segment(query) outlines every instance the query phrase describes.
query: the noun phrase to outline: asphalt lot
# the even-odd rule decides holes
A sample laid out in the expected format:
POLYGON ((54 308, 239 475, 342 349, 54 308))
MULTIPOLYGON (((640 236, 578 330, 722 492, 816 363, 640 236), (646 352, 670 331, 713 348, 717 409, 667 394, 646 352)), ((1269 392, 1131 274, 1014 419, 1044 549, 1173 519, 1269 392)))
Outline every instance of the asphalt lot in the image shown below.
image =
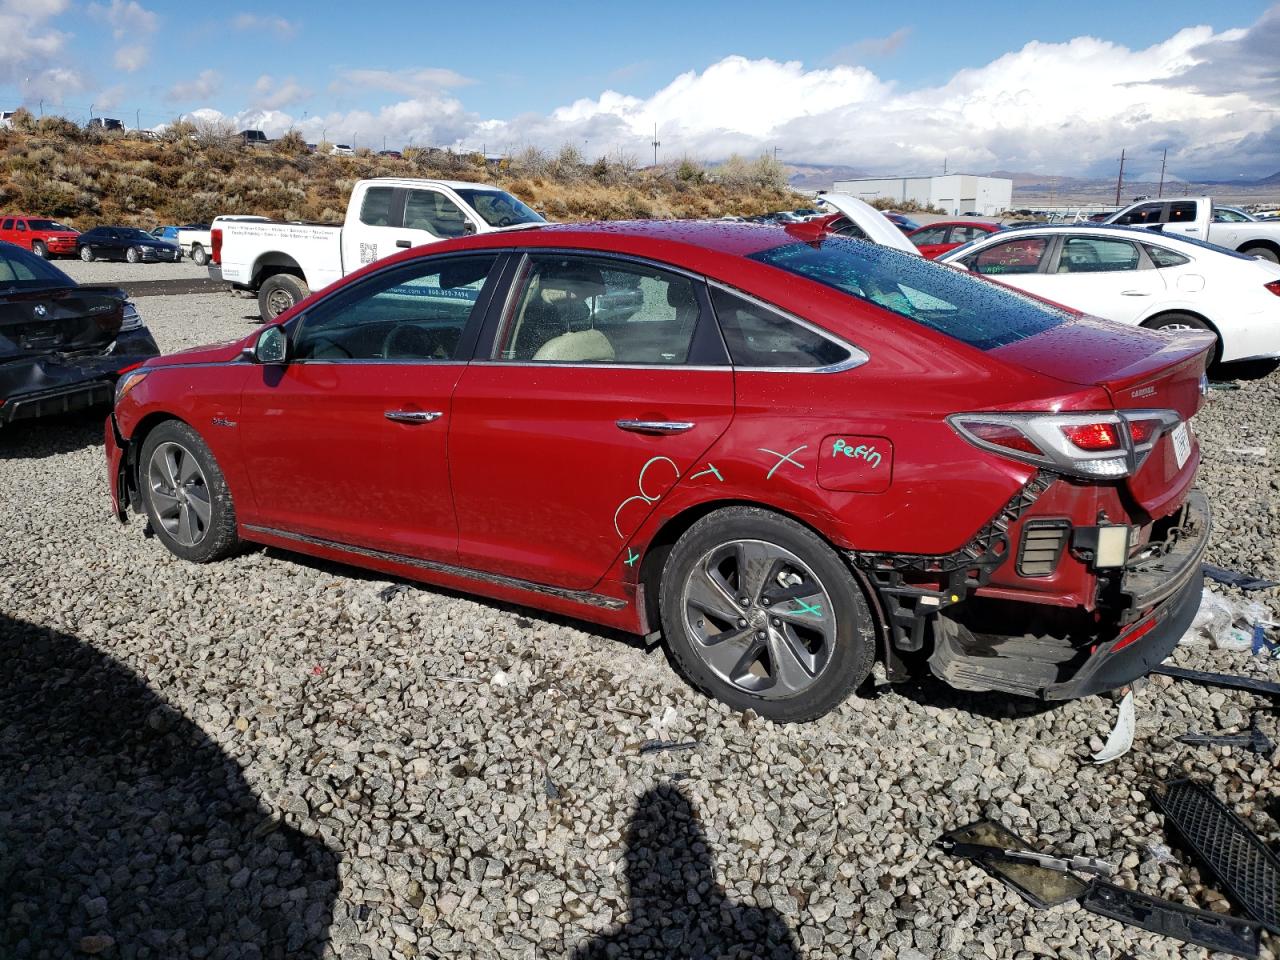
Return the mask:
MULTIPOLYGON (((1170 776, 1201 776, 1273 846, 1280 844, 1280 756, 1181 746, 1171 738, 1187 731, 1245 728, 1252 713, 1277 741, 1276 714, 1252 696, 1157 678, 1140 694, 1135 750, 1107 767, 1088 762, 1115 716, 1103 697, 1043 708, 1016 699, 959 695, 932 683, 870 689, 819 722, 790 728, 731 713, 685 687, 659 651, 585 625, 271 550, 250 550, 216 566, 189 566, 108 515, 99 413, 27 425, 0 434, 0 637, 0 913, 0 956, 419 957, 771 956, 776 957, 1198 957, 1206 953, 1066 906, 1038 912, 968 862, 953 860, 930 846, 941 831, 989 815, 1043 848, 1106 857, 1122 865, 1115 882, 1185 903, 1225 911, 1228 902, 1171 841, 1144 791, 1170 776), (688 746, 645 752, 646 740, 688 746)), ((1219 514, 1209 560, 1280 580, 1280 374, 1214 393, 1196 423, 1206 455, 1201 480, 1219 514)), ((257 325, 256 303, 224 293, 143 299, 138 306, 164 351, 235 338, 257 325)), ((1178 664, 1278 679, 1275 663, 1189 644, 1175 653, 1178 664)), ((153 279, 195 266, 70 265, 99 279, 153 279)), ((1279 590, 1260 595, 1280 619, 1279 590)))

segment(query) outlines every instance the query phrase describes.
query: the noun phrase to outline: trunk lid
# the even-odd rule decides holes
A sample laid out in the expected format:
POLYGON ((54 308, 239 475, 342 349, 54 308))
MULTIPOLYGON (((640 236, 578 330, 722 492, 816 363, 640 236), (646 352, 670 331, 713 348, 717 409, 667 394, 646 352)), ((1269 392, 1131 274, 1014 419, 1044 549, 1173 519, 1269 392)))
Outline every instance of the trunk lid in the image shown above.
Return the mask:
POLYGON ((107 348, 118 336, 123 319, 124 293, 118 289, 109 287, 55 287, 35 290, 27 289, 12 291, 0 296, 0 361, 58 353, 98 352, 107 348))
POLYGON ((1133 497, 1151 516, 1160 517, 1179 507, 1192 483, 1199 460, 1199 448, 1189 423, 1204 401, 1203 376, 1217 340, 1212 334, 1193 331, 1165 333, 1129 327, 1091 317, 1079 317, 1030 338, 992 350, 993 355, 1063 381, 1103 389, 1116 411, 1173 410, 1180 421, 1162 432, 1136 472, 1124 481, 1133 497))

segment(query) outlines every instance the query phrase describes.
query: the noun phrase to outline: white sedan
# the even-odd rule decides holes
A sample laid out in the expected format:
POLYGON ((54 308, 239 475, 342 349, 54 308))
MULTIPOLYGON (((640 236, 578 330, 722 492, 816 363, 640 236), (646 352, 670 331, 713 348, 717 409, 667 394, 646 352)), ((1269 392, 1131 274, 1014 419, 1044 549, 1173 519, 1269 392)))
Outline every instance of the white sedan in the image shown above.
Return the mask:
POLYGON ((1178 238, 1131 227, 1051 226, 1002 231, 957 248, 938 258, 938 262, 954 265, 1073 309, 1122 323, 1169 330, 1190 329, 1208 330, 1219 336, 1218 361, 1280 358, 1280 265, 1235 253, 1200 241, 1178 238))

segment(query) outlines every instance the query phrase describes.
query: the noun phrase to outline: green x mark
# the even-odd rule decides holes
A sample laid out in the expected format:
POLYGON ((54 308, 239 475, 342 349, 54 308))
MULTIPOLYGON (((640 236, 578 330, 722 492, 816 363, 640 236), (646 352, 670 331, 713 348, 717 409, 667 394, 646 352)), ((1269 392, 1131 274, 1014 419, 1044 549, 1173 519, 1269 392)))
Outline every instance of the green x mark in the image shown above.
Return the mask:
POLYGON ((797 598, 796 603, 800 606, 791 612, 797 615, 810 614, 819 619, 823 618, 823 613, 821 603, 810 605, 801 599, 797 598))
POLYGON ((628 556, 624 562, 629 567, 633 566, 639 560, 640 556, 639 554, 634 552, 629 546, 628 548, 628 556))

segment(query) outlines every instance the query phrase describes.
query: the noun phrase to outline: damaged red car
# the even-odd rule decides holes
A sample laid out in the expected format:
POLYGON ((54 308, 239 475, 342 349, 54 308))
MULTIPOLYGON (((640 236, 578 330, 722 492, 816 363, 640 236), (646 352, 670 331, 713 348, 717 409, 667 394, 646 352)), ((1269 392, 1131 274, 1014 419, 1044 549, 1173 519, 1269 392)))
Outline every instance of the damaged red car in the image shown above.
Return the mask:
POLYGON ((927 669, 956 688, 1061 700, 1116 688, 1144 674, 1170 653, 1197 610, 1210 511, 1193 484, 1201 454, 1190 422, 1202 403, 1212 336, 1133 329, 1072 313, 908 254, 799 225, 645 223, 540 227, 459 238, 376 262, 315 295, 242 341, 155 359, 122 378, 105 433, 112 501, 121 521, 132 507, 171 552, 193 562, 215 561, 248 540, 575 617, 666 641, 673 664, 701 691, 779 721, 809 720, 834 708, 865 680, 878 657, 893 681, 927 669))

